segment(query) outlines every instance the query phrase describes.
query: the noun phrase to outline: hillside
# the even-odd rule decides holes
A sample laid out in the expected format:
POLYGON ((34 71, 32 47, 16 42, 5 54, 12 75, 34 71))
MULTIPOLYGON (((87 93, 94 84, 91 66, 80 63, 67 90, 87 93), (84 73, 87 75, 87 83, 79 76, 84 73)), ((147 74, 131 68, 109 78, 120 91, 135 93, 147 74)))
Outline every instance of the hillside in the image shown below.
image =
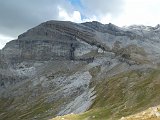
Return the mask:
POLYGON ((36 119, 41 120, 47 120, 51 119, 56 120, 62 119, 77 120, 102 120, 111 119, 115 120, 120 119, 127 116, 138 114, 152 107, 160 105, 160 73, 160 30, 159 26, 154 27, 148 26, 139 26, 119 27, 110 23, 105 25, 95 21, 83 23, 80 24, 67 21, 47 21, 33 28, 18 36, 18 39, 10 41, 0 52, 0 120, 32 120, 36 119))

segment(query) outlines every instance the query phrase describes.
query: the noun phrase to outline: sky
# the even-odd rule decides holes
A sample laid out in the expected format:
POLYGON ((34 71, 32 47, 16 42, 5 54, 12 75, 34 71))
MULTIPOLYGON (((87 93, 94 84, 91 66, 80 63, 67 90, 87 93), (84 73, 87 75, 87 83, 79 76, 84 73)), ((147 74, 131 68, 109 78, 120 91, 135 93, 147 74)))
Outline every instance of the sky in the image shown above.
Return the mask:
POLYGON ((112 23, 120 27, 124 26, 135 25, 142 25, 155 26, 160 23, 160 0, 0 0, 0 49, 4 47, 5 43, 9 41, 18 38, 16 37, 31 28, 41 23, 49 20, 53 20, 70 21, 78 23, 90 21, 98 21, 104 24, 112 23))

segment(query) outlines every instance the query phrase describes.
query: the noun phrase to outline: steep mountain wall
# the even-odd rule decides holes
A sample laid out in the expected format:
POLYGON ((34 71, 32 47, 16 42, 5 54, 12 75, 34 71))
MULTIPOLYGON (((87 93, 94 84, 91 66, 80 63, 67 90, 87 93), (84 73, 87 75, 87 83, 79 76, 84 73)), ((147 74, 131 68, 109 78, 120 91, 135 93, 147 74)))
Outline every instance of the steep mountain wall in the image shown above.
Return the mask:
MULTIPOLYGON (((0 52, 0 119, 11 120, 19 120, 26 119, 30 120, 35 119, 43 119, 45 120, 59 115, 63 115, 73 113, 81 113, 96 107, 98 108, 103 106, 96 106, 95 102, 103 92, 97 88, 107 81, 112 77, 126 72, 139 71, 144 71, 149 74, 147 71, 151 69, 155 70, 159 69, 160 55, 159 27, 132 26, 121 28, 112 24, 108 24, 104 25, 95 21, 79 24, 66 21, 47 21, 33 28, 18 36, 18 39, 12 41, 6 44, 6 45, 0 52)), ((124 81, 124 84, 132 84, 128 81, 124 81)), ((113 97, 113 96, 107 93, 109 99, 113 97)), ((101 87, 105 90, 105 85, 101 87)), ((136 81, 138 78, 132 78, 136 81)), ((118 85, 115 81, 115 86, 118 85)), ((117 103, 113 103, 114 106, 117 103)), ((103 104, 108 105, 109 103, 103 104)), ((133 104, 135 104, 134 100, 133 104)))

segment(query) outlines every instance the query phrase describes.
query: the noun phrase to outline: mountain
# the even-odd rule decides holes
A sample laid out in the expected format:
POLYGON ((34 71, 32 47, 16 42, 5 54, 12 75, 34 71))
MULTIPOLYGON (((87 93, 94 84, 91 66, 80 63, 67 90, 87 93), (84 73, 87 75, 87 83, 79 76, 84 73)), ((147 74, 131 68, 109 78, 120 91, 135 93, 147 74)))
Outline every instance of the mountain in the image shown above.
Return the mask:
POLYGON ((105 25, 96 21, 83 23, 75 23, 67 21, 47 21, 33 28, 18 36, 18 39, 8 42, 4 48, 0 52, 0 120, 44 120, 51 119, 55 120, 59 119, 80 120, 90 120, 94 119, 101 120, 112 119, 114 120, 141 112, 151 107, 160 105, 160 80, 159 82, 160 74, 160 29, 159 25, 154 27, 148 26, 139 26, 135 25, 127 27, 119 27, 110 23, 105 25))

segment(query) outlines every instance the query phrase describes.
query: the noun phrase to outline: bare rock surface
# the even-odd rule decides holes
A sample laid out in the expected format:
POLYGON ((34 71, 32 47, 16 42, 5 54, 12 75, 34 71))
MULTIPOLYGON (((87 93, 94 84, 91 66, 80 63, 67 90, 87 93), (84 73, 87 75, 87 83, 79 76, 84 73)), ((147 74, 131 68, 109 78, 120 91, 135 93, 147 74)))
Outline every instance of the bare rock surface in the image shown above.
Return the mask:
POLYGON ((58 115, 63 115, 71 113, 80 113, 88 110, 94 101, 96 93, 92 84, 96 81, 100 81, 105 78, 110 77, 123 72, 132 70, 152 68, 156 69, 160 63, 160 31, 159 26, 154 27, 144 26, 130 26, 121 28, 110 23, 105 25, 95 21, 78 24, 67 21, 47 21, 33 28, 18 36, 18 39, 9 42, 0 52, 0 95, 1 103, 8 101, 8 106, 2 105, 0 103, 0 118, 7 120, 15 120, 29 119, 31 120, 35 118, 48 119, 49 116, 54 117, 58 115))

